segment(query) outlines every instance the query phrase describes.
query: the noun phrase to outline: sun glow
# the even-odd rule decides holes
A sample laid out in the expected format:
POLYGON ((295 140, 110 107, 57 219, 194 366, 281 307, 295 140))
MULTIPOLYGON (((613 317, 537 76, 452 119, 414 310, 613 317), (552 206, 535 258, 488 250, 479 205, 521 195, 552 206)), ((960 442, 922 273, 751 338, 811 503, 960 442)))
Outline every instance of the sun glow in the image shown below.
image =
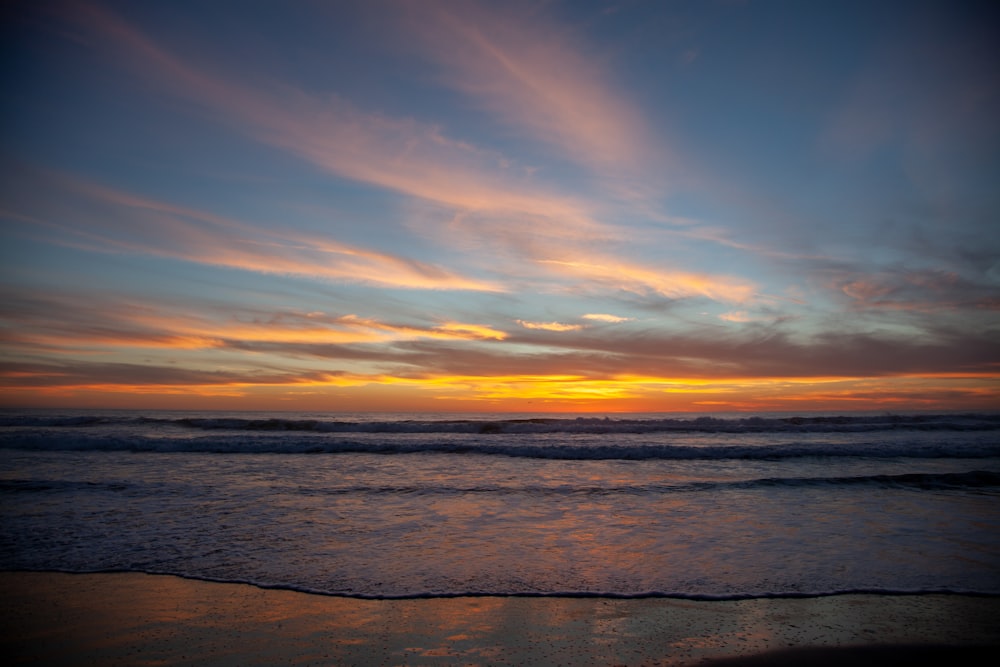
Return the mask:
POLYGON ((71 399, 88 403, 112 400, 138 408, 160 399, 180 407, 251 405, 267 406, 268 402, 294 400, 297 409, 384 410, 389 403, 399 410, 557 412, 619 412, 724 411, 800 409, 827 409, 833 405, 846 409, 896 409, 910 405, 941 405, 936 396, 959 387, 967 388, 961 399, 988 409, 996 395, 998 380, 993 376, 964 376, 948 374, 933 378, 920 377, 870 378, 842 377, 749 379, 745 378, 672 378, 631 375, 596 377, 569 374, 467 375, 402 375, 349 373, 317 374, 296 379, 222 380, 217 383, 85 383, 53 374, 5 373, 0 398, 15 405, 26 396, 34 396, 40 404, 71 399), (48 387, 44 381, 60 380, 48 387))

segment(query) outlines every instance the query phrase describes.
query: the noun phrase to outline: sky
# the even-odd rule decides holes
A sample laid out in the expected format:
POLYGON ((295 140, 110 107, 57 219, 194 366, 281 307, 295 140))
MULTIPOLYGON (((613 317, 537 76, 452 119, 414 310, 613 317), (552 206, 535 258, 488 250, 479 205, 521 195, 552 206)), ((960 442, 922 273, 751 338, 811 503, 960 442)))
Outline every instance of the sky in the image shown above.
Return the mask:
POLYGON ((0 404, 7 406, 381 411, 640 412, 981 410, 1000 408, 1000 23, 991 2, 560 0, 546 2, 247 0, 16 1, 3 4, 0 49, 0 404))

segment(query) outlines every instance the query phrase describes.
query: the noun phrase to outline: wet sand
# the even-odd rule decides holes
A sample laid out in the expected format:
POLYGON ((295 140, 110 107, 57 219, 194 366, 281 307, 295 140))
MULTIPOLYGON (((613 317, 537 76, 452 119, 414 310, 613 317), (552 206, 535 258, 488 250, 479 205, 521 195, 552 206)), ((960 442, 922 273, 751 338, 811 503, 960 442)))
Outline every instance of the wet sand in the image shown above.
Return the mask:
POLYGON ((0 572, 0 654, 13 656, 17 664, 74 665, 451 665, 702 665, 831 664, 872 665, 910 664, 916 657, 966 664, 985 663, 1000 650, 1000 598, 941 595, 898 596, 846 595, 819 598, 704 602, 663 599, 543 598, 498 598, 494 597, 376 601, 315 595, 146 574, 81 574, 0 572))

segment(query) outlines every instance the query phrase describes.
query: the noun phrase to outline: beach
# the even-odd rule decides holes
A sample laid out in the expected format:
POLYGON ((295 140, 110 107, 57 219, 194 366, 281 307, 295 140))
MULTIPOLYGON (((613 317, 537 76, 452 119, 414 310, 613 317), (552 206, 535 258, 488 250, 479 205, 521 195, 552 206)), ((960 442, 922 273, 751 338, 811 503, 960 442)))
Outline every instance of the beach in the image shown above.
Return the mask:
POLYGON ((392 600, 366 600, 138 573, 88 574, 1 572, 0 650, 20 664, 239 665, 461 664, 466 665, 649 665, 841 663, 847 659, 854 664, 900 664, 916 656, 948 658, 975 665, 1000 647, 1000 599, 994 597, 932 594, 916 595, 843 595, 803 598, 701 601, 662 598, 538 597, 491 596, 392 600))

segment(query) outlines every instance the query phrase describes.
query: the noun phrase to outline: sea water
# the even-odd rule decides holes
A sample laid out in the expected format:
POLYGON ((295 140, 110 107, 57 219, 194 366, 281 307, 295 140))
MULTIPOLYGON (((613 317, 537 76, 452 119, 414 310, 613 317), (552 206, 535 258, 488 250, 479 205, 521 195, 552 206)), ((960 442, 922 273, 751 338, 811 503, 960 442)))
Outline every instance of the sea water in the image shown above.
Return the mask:
POLYGON ((0 411, 0 570, 138 571, 371 598, 474 595, 552 595, 671 596, 704 599, 826 594, 841 592, 954 592, 1000 594, 1000 414, 691 415, 416 415, 82 411, 0 411))

